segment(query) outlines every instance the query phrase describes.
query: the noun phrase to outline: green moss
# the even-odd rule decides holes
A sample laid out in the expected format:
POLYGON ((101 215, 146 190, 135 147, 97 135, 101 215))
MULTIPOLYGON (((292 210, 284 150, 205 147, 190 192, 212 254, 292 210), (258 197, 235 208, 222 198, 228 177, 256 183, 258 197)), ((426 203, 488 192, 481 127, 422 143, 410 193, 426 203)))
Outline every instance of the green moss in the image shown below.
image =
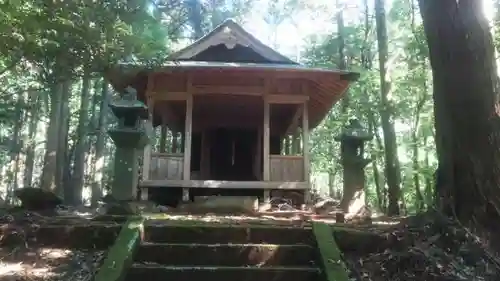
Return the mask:
POLYGON ((332 232, 332 228, 328 225, 324 223, 317 222, 313 222, 313 232, 315 236, 319 250, 324 272, 326 277, 328 281, 349 281, 349 277, 347 271, 347 269, 342 259, 342 255, 336 243, 332 232))
POLYGON ((134 217, 127 221, 122 228, 115 242, 108 252, 103 264, 97 273, 94 280, 97 281, 119 281, 123 279, 128 269, 132 263, 135 251, 140 242, 142 229, 144 220, 142 218, 134 217))

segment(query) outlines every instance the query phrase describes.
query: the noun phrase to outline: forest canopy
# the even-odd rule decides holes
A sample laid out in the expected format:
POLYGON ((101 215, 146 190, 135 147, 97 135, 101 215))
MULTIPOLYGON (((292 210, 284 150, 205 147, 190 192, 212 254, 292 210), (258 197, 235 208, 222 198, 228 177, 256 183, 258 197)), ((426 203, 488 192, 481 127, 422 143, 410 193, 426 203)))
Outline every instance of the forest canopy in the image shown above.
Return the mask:
MULTIPOLYGON (((374 137, 366 145, 365 153, 372 162, 366 167, 366 193, 368 205, 377 212, 393 215, 420 212, 436 205, 436 172, 439 162, 445 161, 436 151, 440 130, 434 128, 439 108, 437 88, 436 63, 443 56, 432 45, 431 25, 441 24, 432 16, 422 12, 444 7, 431 6, 426 0, 360 1, 339 1, 328 3, 293 0, 243 0, 223 1, 171 0, 149 1, 4 1, 0 2, 1 41, 0 54, 0 129, 1 197, 11 201, 15 189, 30 186, 53 190, 71 204, 97 202, 111 181, 114 148, 105 131, 115 122, 107 106, 114 93, 101 76, 105 68, 120 62, 162 63, 169 53, 198 39, 226 19, 231 18, 257 33, 257 37, 277 50, 308 66, 347 69, 361 73, 359 81, 353 84, 344 98, 334 107, 319 127, 312 132, 310 142, 313 186, 318 193, 336 198, 342 198, 343 186, 340 144, 331 137, 339 134, 349 119, 357 118, 374 137), (284 30, 296 32, 299 38, 290 43, 284 30), (303 30, 314 25, 314 17, 325 25, 308 32, 303 30)), ((489 0, 487 9, 491 27, 491 51, 498 50, 496 0, 489 0)), ((479 13, 477 4, 453 6, 465 18, 467 12, 479 13)), ((474 32, 488 24, 481 9, 483 20, 474 32)))

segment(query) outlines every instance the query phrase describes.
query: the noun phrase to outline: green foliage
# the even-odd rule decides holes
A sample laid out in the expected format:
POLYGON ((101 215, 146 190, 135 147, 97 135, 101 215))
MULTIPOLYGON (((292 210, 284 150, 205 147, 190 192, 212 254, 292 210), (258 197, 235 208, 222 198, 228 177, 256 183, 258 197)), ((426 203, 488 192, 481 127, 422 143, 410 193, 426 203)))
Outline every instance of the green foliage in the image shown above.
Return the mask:
POLYGON ((1 34, 2 44, 0 54, 8 63, 25 61, 46 79, 53 78, 62 79, 66 76, 72 77, 82 75, 83 69, 90 68, 94 71, 100 71, 109 65, 137 54, 143 59, 149 59, 166 50, 167 33, 161 28, 160 23, 148 12, 149 1, 92 1, 88 0, 78 1, 19 1, 2 1, 0 5, 1 34))
MULTIPOLYGON (((143 0, 125 1, 121 0, 103 1, 90 1, 0 0, 0 38, 2 42, 0 49, 0 164, 5 167, 0 174, 0 182, 17 183, 14 179, 22 174, 19 168, 14 167, 29 157, 36 163, 32 172, 35 179, 40 171, 45 142, 46 128, 40 125, 51 124, 54 120, 48 120, 51 111, 61 109, 60 119, 69 123, 60 125, 59 132, 69 135, 61 146, 59 155, 65 155, 57 161, 66 159, 69 167, 73 158, 78 122, 81 87, 80 80, 84 73, 91 73, 92 78, 100 77, 106 68, 120 61, 131 60, 147 63, 161 62, 169 52, 171 44, 178 36, 184 23, 180 0, 158 1, 143 0), (58 84, 63 81, 69 81, 73 84, 63 94, 62 103, 57 100, 58 84), (68 117, 61 119, 65 115, 65 109, 69 112, 68 117), (32 119, 34 126, 27 125, 32 119), (30 97, 35 92, 36 99, 30 97)), ((91 93, 93 118, 92 123, 96 118, 96 109, 99 105, 100 90, 96 88, 91 93)), ((71 176, 71 168, 68 168, 63 177, 71 176)), ((96 139, 91 138, 88 145, 96 139)))
MULTIPOLYGON (((424 195, 425 203, 431 204, 433 175, 436 163, 435 149, 433 143, 433 117, 431 92, 432 86, 427 47, 418 11, 410 0, 394 0, 387 17, 389 37, 389 63, 387 71, 392 82, 390 94, 389 107, 394 120, 402 174, 402 196, 400 200, 408 212, 417 212, 415 174, 419 182, 419 189, 424 195)), ((340 106, 334 107, 325 120, 312 134, 312 167, 315 174, 326 173, 334 177, 329 188, 329 192, 342 190, 342 168, 339 164, 339 144, 331 141, 331 136, 339 134, 348 118, 355 116, 363 121, 375 136, 372 142, 366 145, 366 157, 371 158, 373 162, 366 168, 366 191, 369 204, 379 210, 384 210, 386 199, 384 168, 385 170, 383 138, 380 127, 381 103, 380 99, 379 72, 372 66, 379 65, 376 60, 377 48, 373 20, 373 12, 368 9, 369 15, 361 14, 359 19, 347 24, 342 31, 344 46, 344 54, 349 70, 361 72, 361 78, 348 90, 349 102, 349 109, 342 114, 340 106), (378 192, 377 185, 382 188, 378 192)), ((339 67, 339 50, 340 39, 337 32, 326 36, 315 36, 309 39, 309 45, 303 61, 309 65, 321 67, 339 67)), ((366 7, 360 7, 364 12, 366 7)))

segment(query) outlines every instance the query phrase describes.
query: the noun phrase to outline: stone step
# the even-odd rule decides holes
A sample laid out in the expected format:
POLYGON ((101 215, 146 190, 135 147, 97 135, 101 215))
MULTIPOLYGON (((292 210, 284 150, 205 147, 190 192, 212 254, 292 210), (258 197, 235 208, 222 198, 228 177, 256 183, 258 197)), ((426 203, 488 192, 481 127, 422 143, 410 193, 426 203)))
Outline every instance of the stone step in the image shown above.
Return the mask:
POLYGON ((161 264, 161 265, 184 266, 257 266, 263 267, 276 266, 314 266, 317 255, 317 249, 308 245, 288 245, 266 244, 190 244, 154 243, 150 243, 144 242, 139 248, 134 258, 136 262, 161 264))
POLYGON ((136 281, 145 278, 149 281, 163 281, 167 280, 184 281, 202 281, 206 280, 229 281, 254 281, 258 280, 265 281, 318 281, 322 280, 320 269, 308 267, 304 268, 298 267, 187 267, 165 266, 133 264, 125 278, 125 281, 136 281))
POLYGON ((180 243, 185 244, 189 243, 208 244, 226 244, 230 243, 237 244, 294 244, 308 245, 316 247, 315 238, 310 228, 287 227, 263 227, 231 225, 211 226, 207 226, 203 225, 199 226, 188 225, 184 226, 164 225, 145 225, 144 241, 160 243, 180 243))

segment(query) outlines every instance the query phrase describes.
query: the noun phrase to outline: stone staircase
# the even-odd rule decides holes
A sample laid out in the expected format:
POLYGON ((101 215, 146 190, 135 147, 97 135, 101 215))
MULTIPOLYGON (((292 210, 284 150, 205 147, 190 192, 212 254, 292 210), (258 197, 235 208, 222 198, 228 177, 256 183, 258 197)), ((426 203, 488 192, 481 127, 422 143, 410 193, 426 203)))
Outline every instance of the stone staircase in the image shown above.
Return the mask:
POLYGON ((326 280, 320 269, 320 259, 312 229, 286 227, 236 226, 229 225, 223 226, 180 226, 145 224, 143 240, 133 258, 133 263, 125 276, 125 281, 136 281, 145 278, 149 281, 161 281, 165 280, 186 281, 208 280, 231 281, 269 280, 276 281, 305 281, 326 280))

